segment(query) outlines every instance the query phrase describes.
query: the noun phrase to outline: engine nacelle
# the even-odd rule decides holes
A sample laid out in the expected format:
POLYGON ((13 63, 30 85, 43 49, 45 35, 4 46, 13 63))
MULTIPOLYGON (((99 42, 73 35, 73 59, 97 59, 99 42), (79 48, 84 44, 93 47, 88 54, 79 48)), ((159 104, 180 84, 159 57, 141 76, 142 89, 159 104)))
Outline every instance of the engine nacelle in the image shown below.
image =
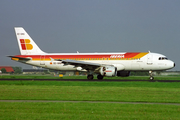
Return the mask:
POLYGON ((126 77, 130 76, 130 71, 118 71, 117 74, 117 76, 126 77))
POLYGON ((99 73, 103 76, 113 77, 111 76, 116 76, 117 72, 117 68, 112 66, 103 66, 105 67, 101 67, 99 72, 101 72, 99 73))

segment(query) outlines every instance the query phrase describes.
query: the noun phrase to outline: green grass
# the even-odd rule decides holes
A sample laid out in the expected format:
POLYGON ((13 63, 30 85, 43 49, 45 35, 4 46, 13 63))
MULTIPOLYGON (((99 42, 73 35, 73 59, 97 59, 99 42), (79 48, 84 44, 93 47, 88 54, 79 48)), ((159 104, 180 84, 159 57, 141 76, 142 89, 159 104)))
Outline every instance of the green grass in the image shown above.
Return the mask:
POLYGON ((127 101, 140 102, 138 101, 145 102, 165 102, 180 103, 180 83, 170 83, 148 82, 75 82, 55 81, 0 81, 0 99, 12 99, 45 100, 67 100, 86 101, 90 100, 95 101, 127 101))
MULTIPOLYGON (((161 82, 92 82, 52 81, 20 81, 0 81, 0 100, 51 100, 74 101, 105 101, 134 102, 157 103, 180 103, 180 83, 178 82, 167 83, 161 82)), ((150 104, 129 104, 107 103, 90 103, 78 102, 80 103, 63 102, 59 103, 47 102, 46 103, 40 102, 36 103, 32 102, 0 102, 0 119, 8 120, 15 119, 27 119, 31 120, 36 119, 73 119, 77 120, 82 119, 120 119, 166 119, 180 119, 180 106, 174 105, 150 104)))
POLYGON ((72 100, 79 101, 115 101, 144 102, 162 102, 166 103, 170 102, 175 103, 180 103, 180 89, 174 88, 168 88, 170 89, 164 88, 147 88, 127 87, 123 88, 119 87, 90 87, 84 86, 86 87, 80 86, 50 86, 52 87, 46 86, 40 86, 42 87, 36 86, 17 86, 13 85, 9 87, 5 85, 3 86, 2 84, 0 91, 0 99, 19 100, 67 100, 74 101, 72 100))
MULTIPOLYGON (((65 76, 61 78, 57 76, 47 75, 2 75, 1 74, 0 79, 87 79, 87 77, 85 76, 65 76)), ((104 79, 116 79, 131 80, 149 80, 149 76, 130 76, 128 77, 104 77, 104 79)), ((155 79, 153 80, 180 80, 180 76, 154 76, 155 79)), ((94 79, 97 79, 96 75, 95 77, 94 75, 94 79)))
POLYGON ((121 104, 99 103, 10 103, 4 104, 6 103, 0 103, 0 119, 9 120, 16 120, 14 119, 21 120, 39 120, 43 119, 50 120, 56 120, 54 119, 61 120, 66 120, 70 119, 77 120, 111 120, 128 119, 137 120, 135 119, 141 120, 145 120, 149 119, 152 120, 156 119, 161 120, 178 120, 180 116, 179 111, 180 113, 180 109, 179 106, 167 105, 145 105, 137 104, 139 105, 129 104, 121 104))

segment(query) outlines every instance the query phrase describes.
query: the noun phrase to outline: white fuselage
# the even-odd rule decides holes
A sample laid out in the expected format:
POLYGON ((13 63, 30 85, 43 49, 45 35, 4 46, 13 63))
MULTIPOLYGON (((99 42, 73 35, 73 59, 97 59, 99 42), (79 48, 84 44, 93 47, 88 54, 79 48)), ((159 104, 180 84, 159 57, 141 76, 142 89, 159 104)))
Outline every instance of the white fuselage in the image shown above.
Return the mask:
MULTIPOLYGON (((124 58, 126 59, 120 58, 121 59, 116 58, 112 58, 92 59, 72 59, 72 60, 88 62, 89 63, 95 63, 107 65, 112 65, 116 67, 118 71, 123 71, 121 70, 130 71, 150 71, 165 70, 173 68, 175 65, 173 61, 166 59, 167 58, 163 55, 155 53, 149 53, 144 56, 140 58, 124 58)), ((45 54, 40 56, 41 58, 38 60, 31 60, 26 62, 26 64, 28 64, 45 68, 59 70, 80 70, 81 72, 82 68, 80 67, 76 67, 73 65, 65 65, 60 61, 54 61, 53 55, 54 56, 59 55, 63 55, 61 54, 45 54), (49 58, 49 60, 46 59, 49 58), (43 58, 45 59, 40 59, 43 58)), ((69 56, 74 55, 98 55, 98 53, 89 53, 87 54, 83 53, 80 53, 76 54, 64 54, 69 56)), ((103 53, 106 54, 113 54, 111 53, 103 53)), ((118 54, 123 54, 121 53, 115 53, 118 54)), ((61 59, 60 57, 59 59, 61 59)), ((102 53, 101 54, 102 56, 102 53)))

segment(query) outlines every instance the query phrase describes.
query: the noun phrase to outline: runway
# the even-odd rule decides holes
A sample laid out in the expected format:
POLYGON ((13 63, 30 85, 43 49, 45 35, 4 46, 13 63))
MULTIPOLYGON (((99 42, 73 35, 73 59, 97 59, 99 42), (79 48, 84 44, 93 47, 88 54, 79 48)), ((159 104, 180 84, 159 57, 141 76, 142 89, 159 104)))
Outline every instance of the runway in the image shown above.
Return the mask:
POLYGON ((129 80, 115 79, 107 79, 101 80, 95 79, 91 80, 85 79, 5 79, 1 78, 0 81, 74 81, 89 82, 180 82, 180 80, 129 80))

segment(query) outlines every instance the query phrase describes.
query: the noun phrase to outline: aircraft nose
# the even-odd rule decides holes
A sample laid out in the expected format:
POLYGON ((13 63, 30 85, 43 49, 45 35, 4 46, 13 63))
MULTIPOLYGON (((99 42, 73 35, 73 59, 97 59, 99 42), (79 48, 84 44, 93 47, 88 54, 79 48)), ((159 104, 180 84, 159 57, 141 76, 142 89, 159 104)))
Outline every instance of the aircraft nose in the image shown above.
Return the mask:
POLYGON ((169 65, 170 69, 174 68, 175 67, 175 63, 172 61, 171 60, 169 65))

